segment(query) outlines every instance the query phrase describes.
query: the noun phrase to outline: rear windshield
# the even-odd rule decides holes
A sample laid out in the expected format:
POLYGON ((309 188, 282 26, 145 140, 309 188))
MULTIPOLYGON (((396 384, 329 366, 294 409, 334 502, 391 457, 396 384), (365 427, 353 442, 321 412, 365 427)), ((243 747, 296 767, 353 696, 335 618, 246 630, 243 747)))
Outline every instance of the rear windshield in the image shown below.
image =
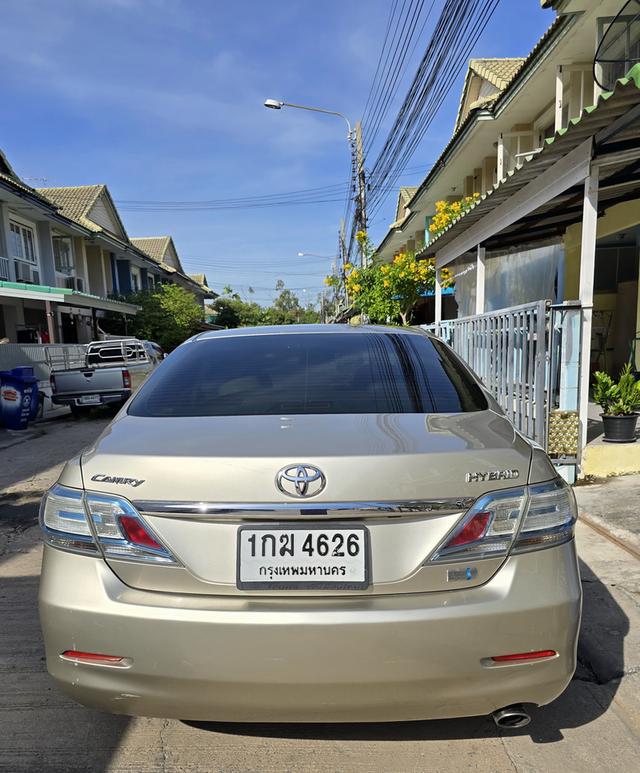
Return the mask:
POLYGON ((179 347, 143 385, 127 411, 132 415, 162 417, 308 414, 418 413, 452 413, 483 410, 488 407, 482 390, 446 347, 422 335, 359 332, 351 334, 320 333, 266 334, 205 339, 179 347))

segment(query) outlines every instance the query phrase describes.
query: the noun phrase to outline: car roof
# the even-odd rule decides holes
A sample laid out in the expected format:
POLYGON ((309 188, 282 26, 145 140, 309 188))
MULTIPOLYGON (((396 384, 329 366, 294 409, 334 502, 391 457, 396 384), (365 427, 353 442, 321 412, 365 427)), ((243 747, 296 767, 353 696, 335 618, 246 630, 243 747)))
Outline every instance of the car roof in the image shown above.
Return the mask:
POLYGON ((190 340, 199 341, 227 337, 270 335, 313 334, 319 333, 337 335, 386 334, 391 333, 405 335, 416 335, 423 336, 427 334, 424 329, 394 326, 370 325, 326 324, 305 324, 301 325, 290 325, 245 327, 202 332, 190 340))

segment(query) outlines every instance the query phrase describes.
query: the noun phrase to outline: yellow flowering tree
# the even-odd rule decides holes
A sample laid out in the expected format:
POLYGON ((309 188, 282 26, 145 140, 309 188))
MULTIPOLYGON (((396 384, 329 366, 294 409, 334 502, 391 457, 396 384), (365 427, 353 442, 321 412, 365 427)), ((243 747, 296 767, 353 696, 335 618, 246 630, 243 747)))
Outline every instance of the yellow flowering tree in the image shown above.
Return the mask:
MULTIPOLYGON (((433 260, 417 260, 415 254, 408 252, 397 255, 391 263, 379 264, 373 263, 363 269, 348 263, 344 265, 344 284, 351 303, 367 315, 372 322, 399 322, 404 325, 409 325, 414 305, 429 291, 433 291, 435 284, 435 265, 433 260)), ((372 251, 366 234, 360 231, 356 236, 364 249, 365 255, 369 256, 372 251)), ((443 286, 448 286, 451 280, 446 268, 442 273, 443 286)), ((330 286, 339 280, 335 277, 328 277, 326 281, 330 286)))
POLYGON ((429 231, 434 239, 438 237, 453 222, 463 215, 476 204, 480 197, 479 192, 456 201, 437 201, 435 205, 436 213, 432 218, 429 227, 429 231))

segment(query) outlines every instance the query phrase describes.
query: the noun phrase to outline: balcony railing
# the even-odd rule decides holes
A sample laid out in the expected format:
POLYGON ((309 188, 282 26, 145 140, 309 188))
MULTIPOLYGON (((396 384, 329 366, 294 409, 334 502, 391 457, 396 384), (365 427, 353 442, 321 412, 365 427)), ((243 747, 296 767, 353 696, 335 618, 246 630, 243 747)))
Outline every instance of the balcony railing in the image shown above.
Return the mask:
POLYGON ((9 281, 10 279, 10 262, 8 258, 4 257, 0 257, 0 280, 9 281))

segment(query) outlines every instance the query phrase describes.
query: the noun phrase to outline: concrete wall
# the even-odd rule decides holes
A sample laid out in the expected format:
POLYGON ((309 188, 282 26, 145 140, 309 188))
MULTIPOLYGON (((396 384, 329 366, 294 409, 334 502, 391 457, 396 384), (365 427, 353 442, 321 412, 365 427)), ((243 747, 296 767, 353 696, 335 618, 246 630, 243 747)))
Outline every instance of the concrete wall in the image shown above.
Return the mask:
POLYGON ((99 246, 91 245, 86 245, 85 249, 87 261, 87 268, 89 284, 88 291, 93 294, 106 297, 107 289, 104 278, 102 252, 99 246))
MULTIPOLYGON (((629 341, 640 328, 640 295, 637 282, 626 282, 619 285, 617 293, 595 293, 594 298, 594 312, 612 312, 612 321, 607 342, 606 368, 615 373, 629 357, 629 341)), ((565 275, 564 300, 578 299, 579 294, 581 239, 581 222, 568 227, 564 237, 565 251, 565 275)), ((611 207, 598 221, 597 230, 597 238, 602 239, 640 224, 640 201, 631 201, 611 207)), ((604 367, 603 357, 599 359, 598 367, 604 367)), ((640 354, 636 365, 640 366, 640 354)))
MULTIPOLYGON (((580 255, 581 243, 581 223, 576 223, 568 228, 565 234, 565 288, 564 295, 565 299, 577 299, 579 294, 580 255)), ((636 200, 617 205, 607 210, 604 216, 598 219, 597 234, 598 239, 613 234, 631 227, 640 224, 640 201, 636 200)))
POLYGON ((36 223, 36 237, 38 241, 38 246, 40 269, 40 283, 47 286, 56 287, 56 282, 55 265, 51 233, 51 226, 49 222, 45 221, 41 221, 36 223))

